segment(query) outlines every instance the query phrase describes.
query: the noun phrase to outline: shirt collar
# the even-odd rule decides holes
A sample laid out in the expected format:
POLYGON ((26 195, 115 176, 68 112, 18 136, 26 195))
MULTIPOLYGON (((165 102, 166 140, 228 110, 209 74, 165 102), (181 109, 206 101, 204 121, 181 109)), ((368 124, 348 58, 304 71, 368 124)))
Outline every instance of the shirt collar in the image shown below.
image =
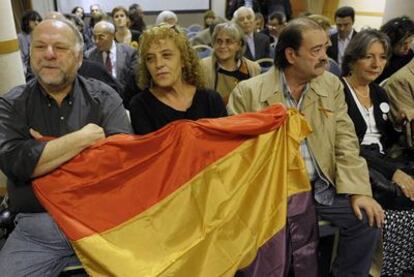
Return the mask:
POLYGON ((254 35, 254 32, 247 34, 244 35, 246 39, 253 39, 254 35))
MULTIPOLYGON (((116 43, 113 39, 111 47, 109 50, 110 53, 113 58, 116 53, 116 43)), ((104 51, 107 53, 108 53, 108 51, 104 51)))
MULTIPOLYGON (((76 92, 80 90, 80 86, 79 81, 77 76, 74 81, 72 89, 69 93, 64 99, 68 101, 73 101, 76 97, 76 92)), ((43 88, 37 80, 37 85, 42 95, 48 99, 48 101, 53 100, 53 97, 48 94, 43 88)))
POLYGON ((283 70, 280 70, 279 76, 282 89, 284 96, 287 102, 288 106, 293 107, 300 109, 302 101, 304 98, 304 97, 307 92, 309 87, 309 83, 308 83, 304 86, 303 91, 300 98, 298 102, 297 103, 293 96, 287 83, 287 81, 283 70))
POLYGON ((347 41, 350 41, 351 40, 353 35, 354 29, 352 29, 349 35, 343 40, 341 38, 339 35, 339 32, 338 35, 338 40, 347 41))

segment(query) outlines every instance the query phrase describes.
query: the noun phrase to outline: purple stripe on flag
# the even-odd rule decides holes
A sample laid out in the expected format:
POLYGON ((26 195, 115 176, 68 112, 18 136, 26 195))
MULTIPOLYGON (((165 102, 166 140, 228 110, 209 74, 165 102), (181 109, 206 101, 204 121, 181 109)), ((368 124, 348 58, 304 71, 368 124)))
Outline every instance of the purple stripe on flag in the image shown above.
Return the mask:
POLYGON ((287 228, 284 228, 276 234, 260 248, 254 261, 247 267, 238 271, 235 276, 238 277, 264 277, 280 277, 287 276, 290 263, 292 266, 291 271, 293 271, 295 276, 301 276, 316 277, 318 270, 317 249, 318 237, 316 213, 314 208, 312 192, 304 192, 290 197, 288 201, 288 211, 287 228))

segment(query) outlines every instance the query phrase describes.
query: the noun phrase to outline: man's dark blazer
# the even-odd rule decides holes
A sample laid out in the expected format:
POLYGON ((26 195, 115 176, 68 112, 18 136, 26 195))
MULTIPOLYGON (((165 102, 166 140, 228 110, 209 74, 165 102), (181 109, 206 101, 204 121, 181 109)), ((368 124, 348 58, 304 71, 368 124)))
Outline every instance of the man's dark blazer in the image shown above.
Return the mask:
MULTIPOLYGON (((128 108, 128 104, 131 97, 135 94, 138 89, 136 83, 136 79, 137 57, 137 53, 136 49, 125 44, 120 43, 116 43, 116 79, 119 83, 121 88, 121 95, 124 101, 125 108, 128 108)), ((86 52, 86 58, 90 60, 95 61, 104 65, 103 54, 96 46, 86 52)))
MULTIPOLYGON (((330 35, 330 39, 332 44, 327 50, 327 55, 331 58, 337 62, 338 62, 338 33, 335 33, 330 35)), ((353 31, 352 38, 357 34, 357 33, 354 29, 353 31)))
POLYGON ((269 37, 263 34, 255 32, 253 37, 254 41, 255 49, 255 56, 254 58, 248 46, 247 42, 245 42, 246 48, 246 52, 245 50, 244 56, 250 60, 254 61, 262 58, 266 58, 270 57, 270 41, 269 37))

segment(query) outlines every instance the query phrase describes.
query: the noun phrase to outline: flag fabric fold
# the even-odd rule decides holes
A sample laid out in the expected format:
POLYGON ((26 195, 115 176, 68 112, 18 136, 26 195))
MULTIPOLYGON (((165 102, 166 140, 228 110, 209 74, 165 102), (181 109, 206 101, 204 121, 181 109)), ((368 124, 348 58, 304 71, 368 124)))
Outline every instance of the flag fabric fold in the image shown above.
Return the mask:
MULTIPOLYGON (((90 276, 233 276, 237 271, 259 266, 258 257, 269 257, 265 250, 270 249, 273 253, 271 257, 286 257, 286 236, 291 208, 302 206, 298 211, 306 215, 306 201, 293 201, 294 197, 309 198, 310 186, 299 150, 299 144, 310 131, 302 116, 293 110, 287 112, 283 106, 275 105, 261 112, 216 119, 204 119, 196 121, 176 121, 153 133, 144 136, 124 135, 113 136, 87 149, 70 161, 51 173, 34 181, 35 192, 41 202, 70 240, 78 256, 90 276)), ((274 258, 261 268, 266 276, 282 276, 286 260, 274 258)), ((309 238, 303 245, 312 245, 314 238, 309 238)), ((306 229, 312 226, 298 226, 306 229)))

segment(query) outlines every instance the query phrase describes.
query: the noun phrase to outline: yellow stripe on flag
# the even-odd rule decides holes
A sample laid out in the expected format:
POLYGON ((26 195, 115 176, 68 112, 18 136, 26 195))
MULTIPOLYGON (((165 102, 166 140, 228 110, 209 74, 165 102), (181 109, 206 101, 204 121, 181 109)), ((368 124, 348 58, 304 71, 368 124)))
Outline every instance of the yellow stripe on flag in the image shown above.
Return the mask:
POLYGON ((89 274, 93 276, 232 276, 236 270, 249 265, 255 258, 258 248, 280 231, 286 225, 287 197, 300 192, 309 191, 310 187, 302 160, 299 155, 299 142, 310 131, 300 114, 291 111, 288 123, 277 131, 268 133, 247 141, 227 156, 209 166, 187 183, 161 202, 126 222, 101 234, 95 235, 73 242, 74 248, 89 274))

